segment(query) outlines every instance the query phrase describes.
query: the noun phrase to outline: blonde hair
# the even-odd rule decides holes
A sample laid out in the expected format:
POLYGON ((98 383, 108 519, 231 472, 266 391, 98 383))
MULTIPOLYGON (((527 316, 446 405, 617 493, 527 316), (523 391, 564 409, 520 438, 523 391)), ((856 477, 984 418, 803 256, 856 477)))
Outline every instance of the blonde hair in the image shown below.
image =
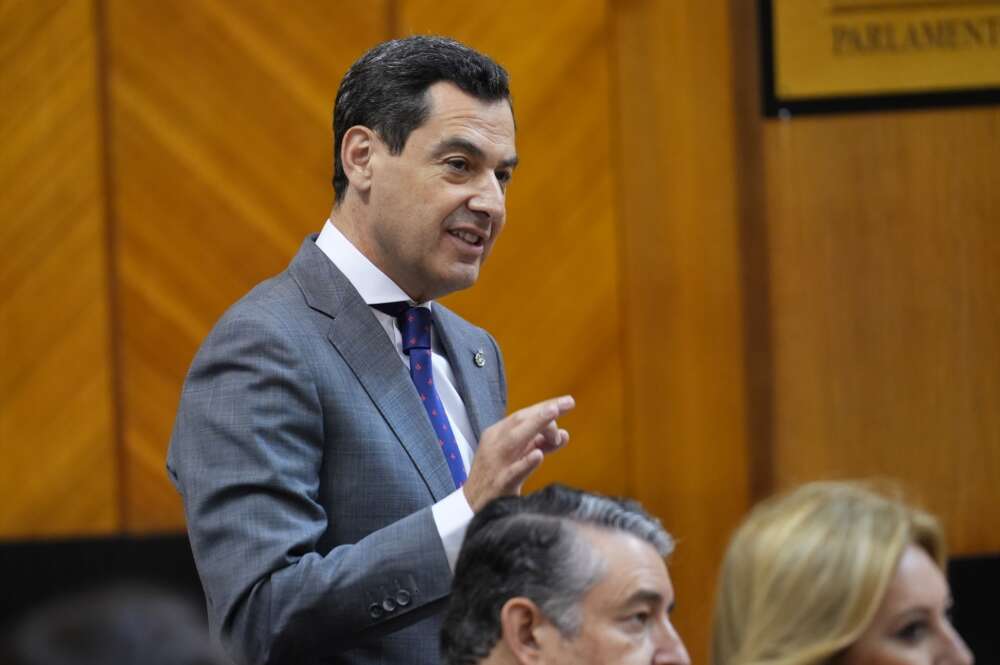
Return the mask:
POLYGON ((733 535, 723 563, 713 623, 712 665, 822 665, 832 662, 840 652, 852 644, 871 622, 906 546, 912 543, 924 549, 943 569, 945 550, 941 528, 935 518, 865 484, 842 482, 814 482, 759 504, 733 535))

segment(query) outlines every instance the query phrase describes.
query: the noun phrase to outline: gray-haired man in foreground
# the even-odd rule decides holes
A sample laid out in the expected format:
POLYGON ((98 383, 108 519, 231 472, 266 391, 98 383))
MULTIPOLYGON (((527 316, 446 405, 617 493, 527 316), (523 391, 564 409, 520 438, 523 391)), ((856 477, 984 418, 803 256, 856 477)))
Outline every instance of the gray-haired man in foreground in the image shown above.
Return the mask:
POLYGON ((660 524, 633 502, 620 501, 555 485, 528 496, 499 498, 486 506, 471 522, 457 564, 452 592, 442 632, 442 653, 445 665, 541 665, 614 663, 618 665, 690 665, 689 657, 669 618, 675 596, 663 558, 673 550, 673 540, 660 524))

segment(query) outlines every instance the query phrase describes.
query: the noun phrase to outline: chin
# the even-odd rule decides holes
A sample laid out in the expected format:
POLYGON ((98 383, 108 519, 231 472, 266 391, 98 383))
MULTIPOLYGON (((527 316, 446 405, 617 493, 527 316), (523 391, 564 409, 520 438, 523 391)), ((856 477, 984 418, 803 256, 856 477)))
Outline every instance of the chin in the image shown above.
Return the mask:
POLYGON ((473 266, 464 265, 459 269, 451 271, 447 276, 442 276, 439 282, 439 291, 442 295, 466 289, 474 285, 478 279, 479 275, 479 265, 473 266))
POLYGON ((471 287, 475 284, 476 280, 474 277, 469 279, 459 280, 451 280, 441 291, 441 297, 453 293, 465 290, 471 287))

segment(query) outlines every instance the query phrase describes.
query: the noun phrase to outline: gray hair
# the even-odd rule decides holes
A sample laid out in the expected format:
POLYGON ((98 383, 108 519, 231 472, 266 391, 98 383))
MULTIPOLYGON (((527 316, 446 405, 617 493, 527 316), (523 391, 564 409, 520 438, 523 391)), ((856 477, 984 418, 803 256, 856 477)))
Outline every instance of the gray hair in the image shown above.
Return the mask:
POLYGON ((526 497, 503 497, 488 504, 471 522, 457 563, 451 598, 442 631, 442 654, 445 665, 474 665, 486 657, 500 638, 500 610, 510 598, 521 596, 531 599, 561 633, 569 637, 578 633, 582 621, 580 600, 602 578, 606 563, 582 535, 580 527, 590 527, 627 533, 649 544, 664 558, 673 551, 674 541, 657 520, 644 511, 636 502, 610 498, 557 485, 552 485, 526 497))

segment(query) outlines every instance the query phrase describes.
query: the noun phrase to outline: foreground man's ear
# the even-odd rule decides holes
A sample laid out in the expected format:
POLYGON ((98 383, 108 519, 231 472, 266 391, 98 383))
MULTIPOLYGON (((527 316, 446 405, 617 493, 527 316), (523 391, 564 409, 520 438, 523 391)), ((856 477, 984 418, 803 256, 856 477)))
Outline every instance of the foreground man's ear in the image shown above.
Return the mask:
POLYGON ((375 145, 378 139, 373 130, 361 125, 356 125, 347 130, 343 138, 341 146, 341 160, 345 174, 349 182, 349 189, 354 189, 360 193, 367 193, 371 187, 375 145))
POLYGON ((501 628, 501 642, 510 653, 516 663, 520 665, 542 665, 546 658, 544 645, 553 636, 546 634, 555 631, 555 627, 548 621, 534 602, 524 597, 516 597, 506 601, 500 612, 501 628))

